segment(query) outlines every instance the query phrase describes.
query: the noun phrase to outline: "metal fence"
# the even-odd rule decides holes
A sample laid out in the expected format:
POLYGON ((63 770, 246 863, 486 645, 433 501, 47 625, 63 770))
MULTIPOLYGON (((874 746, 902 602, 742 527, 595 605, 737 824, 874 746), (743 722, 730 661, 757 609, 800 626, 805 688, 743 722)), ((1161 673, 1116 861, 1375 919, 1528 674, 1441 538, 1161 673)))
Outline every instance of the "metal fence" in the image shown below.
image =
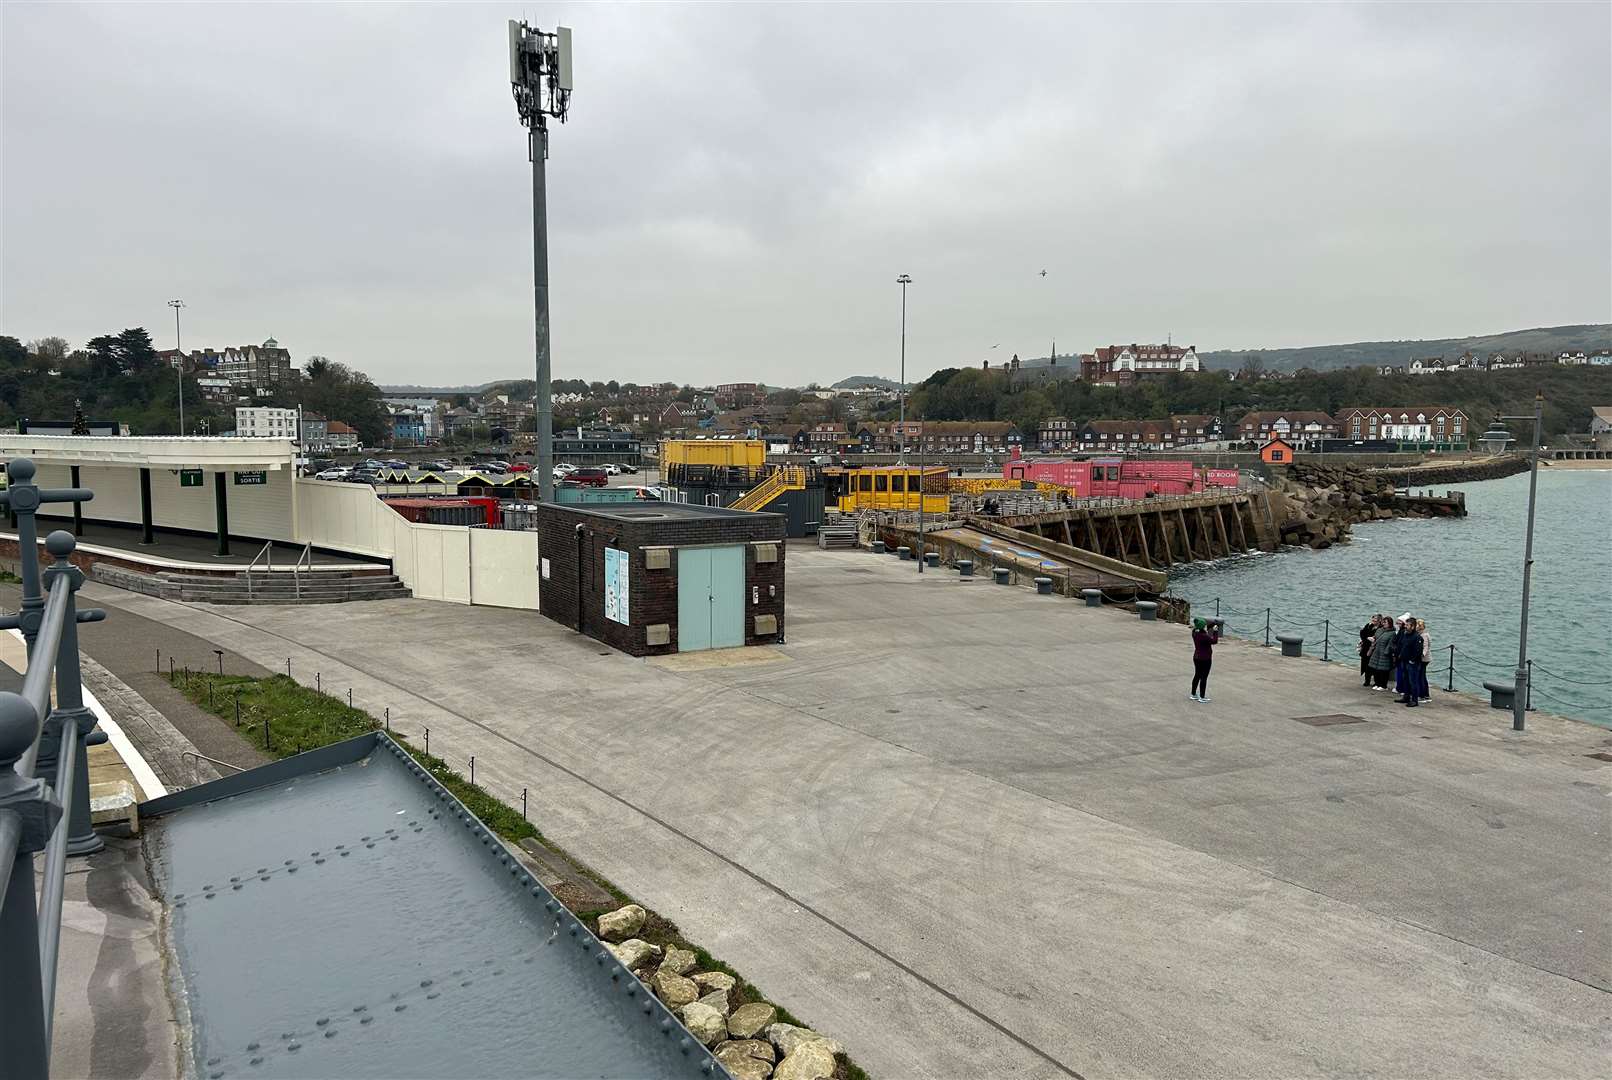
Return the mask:
POLYGON ((13 459, 8 466, 10 485, 0 496, 16 519, 22 591, 18 613, 0 615, 0 629, 22 631, 29 659, 21 693, 0 692, 0 1052, 4 1076, 41 1077, 48 1076, 67 857, 92 853, 104 845, 91 826, 85 745, 106 741, 83 702, 76 625, 105 618, 103 610, 77 611, 75 595, 85 577, 69 560, 76 543, 69 531, 53 531, 44 542, 53 563, 40 571, 36 513, 42 503, 83 503, 93 497, 84 489, 40 489, 33 481, 36 466, 28 459, 13 459), (44 851, 43 881, 36 885, 35 854, 44 851), (53 678, 56 706, 50 705, 53 678))
MULTIPOLYGON (((1267 647, 1283 633, 1303 637, 1302 651, 1325 661, 1358 662, 1360 618, 1344 620, 1299 618, 1268 608, 1245 610, 1226 606, 1218 596, 1198 602, 1205 610, 1193 612, 1231 620, 1228 635, 1257 640, 1267 647)), ((1595 717, 1601 725, 1612 721, 1612 679, 1597 671, 1585 679, 1582 672, 1569 675, 1529 658, 1527 665, 1529 676, 1525 708, 1534 710, 1536 696, 1548 703, 1546 709, 1567 710, 1573 715, 1595 717)), ((1438 684, 1447 693, 1459 689, 1486 695, 1485 680, 1512 683, 1516 668, 1515 662, 1483 657, 1456 643, 1435 646, 1427 674, 1430 684, 1438 684)))

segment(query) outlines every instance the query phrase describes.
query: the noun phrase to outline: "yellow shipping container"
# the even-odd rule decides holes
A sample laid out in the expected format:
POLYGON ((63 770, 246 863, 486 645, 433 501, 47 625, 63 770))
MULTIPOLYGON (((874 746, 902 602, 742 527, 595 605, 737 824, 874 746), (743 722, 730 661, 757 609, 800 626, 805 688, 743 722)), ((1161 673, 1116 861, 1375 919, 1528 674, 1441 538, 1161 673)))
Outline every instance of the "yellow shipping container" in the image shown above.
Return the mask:
POLYGON ((760 440, 664 440, 661 444, 661 459, 663 468, 672 465, 718 468, 759 469, 765 464, 766 444, 760 440))

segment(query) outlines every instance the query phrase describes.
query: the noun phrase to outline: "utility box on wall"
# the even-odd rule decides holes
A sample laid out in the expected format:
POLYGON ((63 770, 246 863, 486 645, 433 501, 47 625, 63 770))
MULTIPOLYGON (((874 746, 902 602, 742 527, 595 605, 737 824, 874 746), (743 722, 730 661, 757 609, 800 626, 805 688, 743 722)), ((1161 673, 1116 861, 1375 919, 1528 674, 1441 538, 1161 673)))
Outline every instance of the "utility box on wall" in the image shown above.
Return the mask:
POLYGON ((781 642, 784 633, 785 519, 780 515, 678 503, 642 502, 588 506, 539 505, 535 510, 540 554, 550 568, 538 600, 541 614, 635 656, 781 642))

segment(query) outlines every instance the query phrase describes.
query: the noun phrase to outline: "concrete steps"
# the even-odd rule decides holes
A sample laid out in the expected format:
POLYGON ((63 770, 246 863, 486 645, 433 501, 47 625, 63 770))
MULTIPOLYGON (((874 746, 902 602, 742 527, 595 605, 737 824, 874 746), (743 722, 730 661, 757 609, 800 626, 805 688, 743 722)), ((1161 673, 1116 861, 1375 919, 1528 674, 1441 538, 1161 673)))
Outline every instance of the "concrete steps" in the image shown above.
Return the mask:
POLYGON ((101 564, 94 567, 93 576, 104 583, 146 594, 183 602, 268 605, 323 604, 406 598, 412 595, 411 590, 395 575, 336 571, 303 573, 300 582, 289 573, 256 574, 249 585, 243 574, 220 576, 169 573, 147 574, 125 568, 101 564))

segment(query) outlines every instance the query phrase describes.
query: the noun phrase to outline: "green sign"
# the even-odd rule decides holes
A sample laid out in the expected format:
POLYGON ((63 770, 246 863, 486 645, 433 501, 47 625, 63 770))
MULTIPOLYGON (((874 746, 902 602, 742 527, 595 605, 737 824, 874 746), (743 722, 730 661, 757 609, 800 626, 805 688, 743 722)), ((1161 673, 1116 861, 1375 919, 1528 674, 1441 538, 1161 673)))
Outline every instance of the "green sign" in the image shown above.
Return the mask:
POLYGON ((238 486, 261 486, 267 484, 267 474, 265 470, 258 470, 254 471, 234 471, 234 484, 238 486))
POLYGON ((204 472, 200 469, 184 469, 179 472, 180 487, 199 487, 204 485, 204 472))

